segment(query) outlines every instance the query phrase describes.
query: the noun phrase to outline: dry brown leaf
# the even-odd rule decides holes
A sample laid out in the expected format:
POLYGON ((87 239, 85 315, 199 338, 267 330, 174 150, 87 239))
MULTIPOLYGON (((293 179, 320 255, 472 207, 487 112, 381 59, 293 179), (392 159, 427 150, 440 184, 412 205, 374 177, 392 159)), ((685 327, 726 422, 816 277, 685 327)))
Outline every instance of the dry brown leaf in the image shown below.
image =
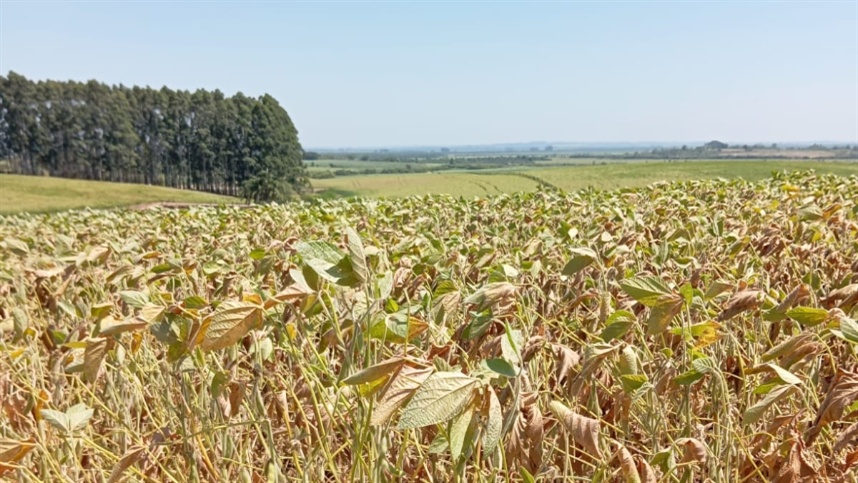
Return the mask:
POLYGON ((545 337, 541 336, 532 336, 527 342, 523 351, 522 352, 522 362, 526 363, 530 361, 539 351, 545 343, 545 337))
POLYGON ((727 302, 718 317, 718 321, 724 321, 740 313, 759 307, 762 301, 763 293, 758 290, 743 290, 733 294, 727 302))
POLYGON ((809 481, 813 481, 817 475, 818 471, 808 463, 804 454, 804 446, 801 442, 800 438, 794 435, 785 461, 778 461, 772 465, 769 465, 769 471, 776 470, 776 476, 772 479, 773 483, 797 483, 809 481))
POLYGON ((116 465, 108 478, 107 483, 116 483, 120 481, 125 471, 138 462, 145 456, 145 447, 140 445, 129 448, 116 465))
POLYGON ((520 400, 517 417, 510 433, 508 443, 504 447, 508 461, 516 461, 534 474, 542 464, 542 442, 544 434, 543 416, 536 403, 538 394, 534 392, 523 393, 520 400))
POLYGON ((600 439, 600 424, 598 420, 586 417, 576 413, 558 401, 550 401, 549 408, 555 417, 562 423, 564 428, 570 433, 574 441, 588 453, 594 457, 601 458, 602 456, 599 443, 600 439))
POLYGON ((820 299, 820 303, 827 308, 833 307, 838 301, 851 299, 854 295, 858 294, 858 283, 853 283, 832 291, 824 298, 820 299))
POLYGON ((683 438, 676 440, 676 445, 682 448, 683 454, 680 463, 696 463, 705 464, 707 457, 707 451, 705 445, 699 440, 695 438, 683 438))
POLYGON ((806 299, 810 296, 810 289, 807 285, 802 283, 792 290, 781 303, 774 308, 773 312, 783 313, 797 305, 806 299))
POLYGON ((557 383, 562 384, 564 380, 573 375, 573 370, 579 363, 581 358, 579 354, 573 350, 565 346, 558 344, 553 344, 552 348, 556 358, 556 364, 555 362, 557 383))
POLYGON ((370 424, 374 426, 383 424, 389 420, 396 409, 403 405, 432 373, 434 369, 430 367, 426 368, 416 368, 408 365, 404 365, 391 375, 384 388, 379 395, 377 403, 372 412, 370 424))
POLYGON ((103 360, 106 355, 109 348, 109 340, 106 338, 91 338, 86 341, 86 345, 84 355, 84 380, 91 382, 96 380, 100 368, 103 360))
POLYGON ((839 420, 843 414, 845 408, 853 403, 858 397, 858 373, 840 371, 836 377, 836 382, 830 386, 825 398, 821 404, 814 421, 807 433, 806 439, 809 445, 815 439, 824 426, 832 422, 839 420))
POLYGON ((658 479, 656 475, 655 471, 647 461, 641 456, 637 454, 636 458, 638 474, 640 475, 641 481, 643 483, 657 483, 658 479))
POLYGON ((35 438, 30 438, 29 440, 21 441, 5 438, 0 438, 0 477, 14 470, 13 466, 26 456, 35 446, 35 438))
POLYGON ((833 448, 836 453, 847 447, 854 445, 858 436, 858 423, 855 423, 840 432, 836 440, 833 448))
POLYGON ((858 449, 847 454, 844 461, 844 466, 843 471, 849 471, 858 461, 858 449))
POLYGON ((635 461, 632 455, 625 446, 620 445, 615 457, 619 460, 620 467, 623 477, 625 483, 641 483, 641 478, 635 461))

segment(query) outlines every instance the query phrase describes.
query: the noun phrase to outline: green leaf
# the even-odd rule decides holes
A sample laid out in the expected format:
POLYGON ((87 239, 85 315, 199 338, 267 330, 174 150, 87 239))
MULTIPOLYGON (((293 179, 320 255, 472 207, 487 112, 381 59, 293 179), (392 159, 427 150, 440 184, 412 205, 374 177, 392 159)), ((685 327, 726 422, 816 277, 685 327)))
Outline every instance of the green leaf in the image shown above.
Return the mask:
POLYGON ((401 367, 404 363, 404 359, 400 357, 395 357, 366 368, 344 379, 341 384, 348 385, 358 385, 370 383, 388 376, 401 367))
POLYGON ((629 345, 622 349, 618 365, 621 374, 625 375, 628 374, 635 374, 639 372, 640 366, 639 359, 634 347, 629 345))
POLYGON ((713 299, 719 295, 724 292, 732 289, 733 285, 729 283, 722 281, 714 281, 709 287, 704 295, 704 299, 709 300, 713 299))
POLYGON ((137 291, 122 291, 118 293, 120 297, 128 306, 136 308, 141 308, 145 306, 149 301, 149 297, 145 294, 141 292, 137 291))
POLYGON ((763 395, 767 394, 772 390, 777 387, 784 385, 779 381, 774 382, 766 383, 760 385, 755 388, 752 392, 757 395, 763 395))
POLYGON ((650 314, 647 320, 647 335, 650 336, 660 334, 666 330, 671 322, 680 312, 683 306, 683 301, 682 297, 672 294, 658 296, 651 305, 650 314))
POLYGON ((654 277, 642 277, 640 278, 626 279, 620 282, 620 286, 625 293, 644 305, 651 306, 658 304, 658 299, 663 296, 670 294, 670 289, 660 278, 654 277))
POLYGON ((353 228, 350 227, 346 229, 346 235, 348 239, 348 244, 350 255, 351 264, 358 281, 362 283, 366 282, 369 278, 369 272, 366 261, 366 256, 363 244, 358 234, 353 228))
POLYGON ((690 385, 698 381, 706 375, 695 369, 690 370, 674 378, 673 382, 678 385, 690 385))
POLYGON ((507 324, 505 335, 501 340, 501 346, 503 357, 507 361, 514 367, 517 369, 521 366, 521 351, 523 348, 524 340, 522 332, 519 330, 511 330, 507 324))
POLYGON ((93 415, 94 409, 87 407, 85 404, 81 403, 70 407, 64 413, 54 410, 45 409, 41 410, 41 417, 57 429, 68 435, 70 435, 85 428, 93 415))
POLYGON ((323 261, 330 265, 336 265, 345 255, 335 246, 330 243, 322 241, 312 241, 310 242, 300 242, 295 246, 296 252, 306 261, 314 259, 323 261))
POLYGON ((85 428, 92 417, 94 413, 94 409, 87 407, 85 404, 81 403, 67 409, 66 414, 67 415, 71 432, 79 431, 85 428))
POLYGON ((521 476, 524 483, 535 483, 535 479, 533 475, 523 466, 520 466, 519 469, 520 476, 521 476))
POLYGON ((200 309, 204 308, 208 306, 208 302, 202 297, 198 296, 193 296, 186 298, 183 302, 183 306, 187 309, 200 309))
POLYGON ((12 308, 13 325, 15 336, 15 340, 20 340, 24 335, 29 326, 29 318, 27 312, 19 307, 12 308))
POLYGON ((583 247, 578 248, 573 248, 569 250, 573 255, 569 262, 565 265, 561 273, 568 276, 573 276, 578 272, 584 269, 598 259, 598 255, 594 251, 589 248, 583 247))
POLYGON ((441 454, 445 452, 449 447, 449 442, 447 438, 443 433, 439 432, 435 437, 430 444, 428 452, 430 454, 441 454))
POLYGON ((47 409, 43 409, 40 413, 42 418, 57 429, 67 434, 70 432, 70 424, 67 415, 64 413, 59 411, 47 409))
POLYGON ((90 307, 90 315, 96 320, 100 320, 110 314, 113 308, 113 303, 107 302, 108 303, 95 304, 90 307))
POLYGON ((456 284, 452 281, 448 279, 440 281, 433 292, 433 298, 437 298, 441 296, 449 293, 453 293, 458 291, 456 284))
POLYGON ((766 364, 766 366, 773 370, 779 379, 784 383, 790 385, 797 385, 802 384, 802 380, 787 370, 780 367, 774 364, 766 364))
POLYGON ((510 378, 514 378, 518 376, 518 370, 510 364, 507 360, 500 358, 494 358, 486 360, 486 364, 490 370, 496 373, 510 378))
POLYGON ((296 245, 296 250, 302 257, 307 266, 319 276, 335 284, 346 285, 344 282, 358 281, 356 279, 352 280, 350 276, 354 277, 354 273, 351 262, 348 257, 332 244, 320 241, 314 241, 312 242, 302 242, 296 245))
POLYGON ((462 413, 452 419, 449 432, 449 443, 453 461, 458 461, 462 454, 466 444, 470 443, 467 439, 470 427, 474 418, 474 406, 470 403, 462 413))
POLYGON ((502 409, 498 398, 493 388, 489 387, 487 389, 489 400, 489 413, 487 418, 485 430, 483 434, 483 447, 486 454, 491 454, 499 443, 502 436, 502 430, 503 420, 502 409))
POLYGON ((255 248, 249 253, 249 257, 253 260, 258 261, 264 258, 266 254, 266 249, 264 248, 255 248))
POLYGON ((211 392, 213 397, 216 398, 220 396, 224 391, 230 381, 231 377, 230 373, 226 371, 217 371, 212 379, 211 386, 211 392))
POLYGON ((679 289, 679 294, 684 298, 685 306, 691 306, 693 299, 694 292, 694 288, 688 283, 684 283, 679 289))
POLYGON ((614 339, 623 337, 634 325, 637 321, 634 314, 625 310, 617 310, 610 316, 606 322, 606 326, 601 333, 600 337, 604 342, 608 342, 614 339))
POLYGON ((427 378, 420 386, 404 409, 401 417, 397 425, 397 429, 408 429, 422 427, 447 421, 456 416, 470 399, 474 389, 478 384, 480 380, 458 372, 436 372, 427 378))
POLYGON ((627 374, 625 375, 621 375, 620 379, 624 392, 630 394, 636 391, 641 388, 644 384, 648 382, 648 377, 644 374, 627 374))
POLYGON ((259 354, 260 359, 263 361, 269 361, 273 355, 274 350, 273 341, 268 337, 267 337, 254 341, 254 342, 250 349, 250 354, 259 354))
POLYGON ((825 309, 808 307, 796 307, 785 312, 788 317, 805 326, 812 327, 820 324, 824 322, 828 319, 829 315, 825 309))
POLYGON ((165 262, 152 267, 151 272, 156 274, 160 274, 168 272, 173 270, 178 267, 175 267, 172 263, 165 262))
POLYGON ((786 386, 781 386, 771 391, 760 401, 747 410, 746 411, 743 416, 742 424, 746 426, 754 423, 760 420, 768 408, 777 402, 794 393, 797 387, 793 385, 784 385, 786 386))
POLYGON ((858 343, 858 322, 855 320, 848 317, 840 317, 840 330, 846 340, 854 343, 858 343))
POLYGON ((6 248, 13 253, 20 255, 25 255, 29 253, 29 246, 24 242, 20 240, 13 238, 6 238, 4 241, 6 248))
POLYGON ((370 338, 383 340, 387 342, 402 344, 409 342, 427 330, 429 326, 428 323, 415 317, 410 316, 403 312, 388 315, 371 326, 369 333, 370 338))
POLYGON ((486 310, 474 315, 468 325, 463 332, 462 336, 467 341, 475 339, 483 335, 489 327, 493 319, 493 315, 491 309, 486 309, 486 310))
POLYGON ((211 321, 207 330, 204 335, 201 347, 203 351, 219 350, 230 346, 242 339, 250 330, 262 325, 263 311, 258 305, 242 302, 228 301, 219 305, 217 309, 211 317, 211 321))

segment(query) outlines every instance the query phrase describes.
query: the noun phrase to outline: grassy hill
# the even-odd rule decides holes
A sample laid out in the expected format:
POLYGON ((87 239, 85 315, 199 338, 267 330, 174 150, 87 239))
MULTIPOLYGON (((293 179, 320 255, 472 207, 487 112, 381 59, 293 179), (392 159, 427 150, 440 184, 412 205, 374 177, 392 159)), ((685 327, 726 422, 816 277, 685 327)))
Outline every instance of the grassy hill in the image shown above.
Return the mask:
POLYGON ((129 206, 146 203, 161 202, 205 203, 234 203, 240 201, 234 198, 193 191, 145 185, 67 179, 3 174, 0 178, 0 213, 7 214, 25 211, 30 212, 47 212, 78 208, 107 208, 129 206))

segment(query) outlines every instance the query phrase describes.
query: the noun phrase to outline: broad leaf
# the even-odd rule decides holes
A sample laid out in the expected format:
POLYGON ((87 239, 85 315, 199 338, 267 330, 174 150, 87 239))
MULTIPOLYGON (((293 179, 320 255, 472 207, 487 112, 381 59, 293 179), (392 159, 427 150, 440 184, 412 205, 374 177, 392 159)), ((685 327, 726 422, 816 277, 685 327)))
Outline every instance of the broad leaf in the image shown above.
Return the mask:
POLYGON ((768 408, 774 404, 790 395, 797 390, 795 385, 785 385, 770 391, 763 399, 747 409, 743 416, 742 424, 747 426, 760 420, 768 408))
POLYGON ((208 328, 203 337, 201 349, 205 351, 219 350, 231 346, 240 340, 252 329, 261 325, 263 317, 262 308, 256 305, 242 302, 228 301, 221 304, 212 316, 208 328))
POLYGON ((376 405, 371 416, 371 425, 376 426, 384 423, 388 421, 396 409, 406 402, 432 373, 434 369, 430 367, 426 368, 417 368, 407 365, 403 365, 393 374, 380 394, 376 405))
POLYGON ((405 408, 397 426, 400 429, 408 429, 421 427, 448 421, 457 415, 471 398, 474 389, 480 381, 472 377, 458 372, 438 372, 433 374, 419 387, 413 397, 405 408))
POLYGON ((573 256, 565 266, 562 271, 562 275, 574 276, 575 274, 588 266, 598 259, 598 255, 591 249, 583 247, 569 249, 573 256))
POLYGON ((643 277, 641 278, 625 279, 620 282, 620 287, 630 296, 642 304, 649 306, 657 305, 660 297, 671 294, 669 287, 659 278, 655 277, 643 277))
POLYGON ((137 291, 123 291, 119 293, 120 297, 128 306, 136 308, 142 308, 149 303, 149 297, 144 293, 137 291))
POLYGON ((796 307, 785 312, 788 317, 805 326, 812 327, 820 324, 826 321, 829 317, 828 311, 820 308, 804 307, 796 307))

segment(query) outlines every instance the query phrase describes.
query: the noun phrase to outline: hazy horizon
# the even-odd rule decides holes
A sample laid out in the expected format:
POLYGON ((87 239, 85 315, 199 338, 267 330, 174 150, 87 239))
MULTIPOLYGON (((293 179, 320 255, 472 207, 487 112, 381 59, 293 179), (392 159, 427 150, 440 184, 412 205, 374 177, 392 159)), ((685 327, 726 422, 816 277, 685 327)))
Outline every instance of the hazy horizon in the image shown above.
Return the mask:
POLYGON ((697 143, 715 139, 732 144, 837 142, 858 143, 858 2, 562 3, 303 3, 21 2, 4 0, 0 5, 0 74, 14 71, 31 79, 79 80, 191 90, 199 88, 257 96, 267 92, 277 98, 293 118, 304 146, 318 149, 547 143, 697 143))

